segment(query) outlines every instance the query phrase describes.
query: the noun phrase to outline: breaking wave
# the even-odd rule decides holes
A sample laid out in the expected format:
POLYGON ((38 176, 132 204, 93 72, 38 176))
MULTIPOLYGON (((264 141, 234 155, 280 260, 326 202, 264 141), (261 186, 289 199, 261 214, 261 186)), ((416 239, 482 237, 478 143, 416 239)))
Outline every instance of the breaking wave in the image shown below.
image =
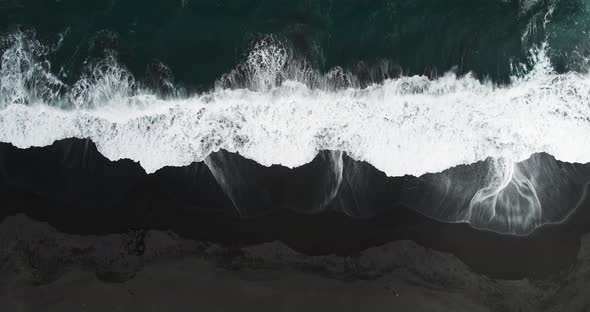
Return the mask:
POLYGON ((590 76, 583 73, 554 74, 546 52, 546 44, 534 52, 535 67, 523 77, 514 77, 509 85, 498 85, 476 79, 468 74, 460 77, 451 72, 436 79, 421 76, 401 77, 363 88, 354 87, 354 76, 338 68, 323 75, 312 70, 304 63, 292 61, 286 51, 271 40, 258 45, 242 66, 221 78, 214 90, 192 96, 165 98, 137 87, 133 76, 117 63, 113 55, 90 67, 89 74, 69 87, 51 74, 34 57, 35 49, 25 49, 27 45, 36 47, 38 43, 24 42, 23 34, 16 34, 16 45, 6 51, 2 58, 2 97, 0 117, 0 139, 22 148, 47 145, 57 140, 70 137, 89 138, 96 142, 101 152, 111 159, 129 158, 140 162, 149 173, 167 165, 180 166, 203 160, 211 153, 222 149, 239 153, 264 165, 278 164, 289 167, 296 167, 311 161, 320 150, 341 150, 357 160, 367 161, 390 176, 415 175, 436 172, 461 164, 469 164, 489 157, 500 158, 512 163, 526 159, 533 153, 546 152, 563 161, 586 163, 590 157, 590 76))
MULTIPOLYGON (((165 166, 182 166, 199 161, 205 161, 231 198, 231 179, 219 159, 211 159, 211 154, 222 149, 239 154, 266 166, 280 165, 292 168, 309 163, 320 151, 329 150, 334 187, 325 194, 327 203, 333 198, 342 178, 342 151, 357 161, 366 161, 391 177, 410 175, 417 177, 492 158, 486 184, 471 199, 467 213, 456 214, 454 221, 466 221, 485 229, 495 219, 494 231, 515 233, 526 232, 542 224, 542 206, 529 171, 536 168, 523 169, 520 163, 536 153, 549 153, 562 162, 590 163, 590 77, 586 70, 588 59, 578 53, 576 72, 556 70, 550 57, 552 49, 547 43, 541 43, 528 50, 529 57, 526 63, 512 62, 509 83, 476 78, 474 74, 452 70, 443 75, 407 75, 385 60, 378 64, 380 73, 389 73, 375 83, 368 83, 351 70, 337 66, 325 72, 318 71, 313 62, 297 54, 285 41, 269 35, 257 41, 242 63, 219 78, 209 91, 192 94, 174 84, 171 70, 159 62, 150 83, 136 79, 135 75, 119 61, 120 56, 115 49, 105 49, 99 58, 87 58, 78 79, 70 81, 52 67, 50 55, 60 47, 61 39, 54 44, 40 43, 34 31, 16 30, 2 37, 2 56, 0 66, 0 140, 22 148, 48 145, 65 138, 88 138, 95 142, 100 152, 112 160, 127 158, 138 161, 147 172, 153 172, 165 166), (500 212, 498 201, 505 202, 500 212)), ((521 40, 526 41, 545 24, 532 23, 523 33, 521 40)), ((553 13, 551 8, 539 17, 546 23, 553 13)), ((523 12, 537 4, 525 2, 522 7, 523 12)))

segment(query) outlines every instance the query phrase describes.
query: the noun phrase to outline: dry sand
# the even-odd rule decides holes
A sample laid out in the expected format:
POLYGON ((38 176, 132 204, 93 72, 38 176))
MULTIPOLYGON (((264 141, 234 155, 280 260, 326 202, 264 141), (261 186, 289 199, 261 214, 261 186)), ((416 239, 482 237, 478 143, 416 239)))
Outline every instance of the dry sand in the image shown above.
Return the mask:
POLYGON ((102 236, 79 236, 62 234, 47 225, 21 215, 5 219, 0 226, 0 311, 323 311, 590 311, 590 236, 583 237, 577 265, 569 270, 543 280, 527 280, 511 281, 491 279, 473 272, 452 255, 425 249, 409 241, 399 241, 368 249, 354 257, 322 256, 308 256, 301 254, 278 242, 237 249, 182 239, 172 233, 157 231, 148 232, 142 245, 138 247, 136 233, 102 236))

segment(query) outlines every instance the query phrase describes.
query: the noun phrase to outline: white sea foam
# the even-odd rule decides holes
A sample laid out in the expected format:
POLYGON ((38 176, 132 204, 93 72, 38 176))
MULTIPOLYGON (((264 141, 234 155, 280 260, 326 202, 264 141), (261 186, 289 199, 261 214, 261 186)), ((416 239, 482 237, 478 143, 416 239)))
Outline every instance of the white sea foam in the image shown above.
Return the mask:
POLYGON ((41 96, 31 97, 23 73, 13 73, 1 84, 5 108, 0 111, 0 141, 11 143, 22 148, 47 145, 57 140, 70 137, 91 138, 104 155, 111 159, 129 158, 138 161, 149 173, 168 165, 179 166, 202 160, 210 153, 222 149, 239 153, 264 165, 280 164, 289 167, 300 166, 312 160, 320 149, 343 150, 355 159, 367 161, 390 176, 411 175, 419 176, 429 172, 438 172, 455 165, 472 163, 490 156, 519 161, 536 152, 546 152, 565 162, 590 162, 590 76, 576 73, 554 74, 542 48, 537 55, 536 66, 525 77, 516 79, 508 86, 496 86, 490 83, 483 83, 469 75, 458 77, 452 74, 432 80, 422 76, 402 77, 364 88, 332 89, 311 89, 303 83, 286 79, 273 86, 270 81, 277 81, 277 72, 284 62, 265 55, 270 66, 259 66, 254 72, 259 88, 241 89, 218 88, 211 92, 181 99, 165 100, 143 92, 132 93, 128 87, 130 79, 124 70, 108 69, 76 84, 68 94, 76 96, 73 108, 64 110, 46 104, 41 96), (28 99, 28 105, 22 105, 23 98, 28 99))

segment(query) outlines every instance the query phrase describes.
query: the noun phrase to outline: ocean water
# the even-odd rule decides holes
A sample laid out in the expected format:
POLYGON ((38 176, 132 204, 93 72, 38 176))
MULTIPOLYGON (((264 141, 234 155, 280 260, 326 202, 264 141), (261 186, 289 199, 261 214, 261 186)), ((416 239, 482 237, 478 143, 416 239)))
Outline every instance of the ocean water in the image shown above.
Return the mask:
MULTIPOLYGON (((333 178, 326 205, 335 195, 342 179, 342 154, 370 164, 390 177, 410 176, 421 177, 488 160, 490 165, 476 194, 442 218, 449 222, 468 222, 479 228, 515 234, 528 233, 544 223, 561 222, 574 207, 561 207, 562 213, 545 212, 544 200, 554 202, 559 193, 546 200, 547 186, 539 177, 553 176, 559 183, 584 185, 580 178, 529 157, 546 152, 562 163, 590 163, 590 0, 367 1, 189 1, 0 1, 0 140, 20 148, 46 146, 65 138, 90 138, 109 160, 132 159, 150 173, 167 166, 183 166, 204 161, 232 200, 232 178, 223 162, 209 156, 220 150, 231 151, 265 166, 279 165, 294 169, 310 162, 322 151, 330 151, 327 168, 333 178)), ((416 207, 423 214, 441 219, 441 213, 434 207, 416 207)), ((458 185, 465 176, 456 176, 445 183, 458 185)))

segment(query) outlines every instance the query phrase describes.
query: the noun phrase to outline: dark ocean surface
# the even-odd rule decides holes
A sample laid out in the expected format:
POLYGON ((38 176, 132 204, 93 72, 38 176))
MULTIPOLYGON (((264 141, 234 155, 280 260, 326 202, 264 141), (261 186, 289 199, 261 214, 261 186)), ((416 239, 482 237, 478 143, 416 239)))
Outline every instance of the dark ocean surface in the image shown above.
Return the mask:
POLYGON ((241 62, 255 43, 270 36, 288 46, 295 56, 306 60, 314 68, 324 72, 337 66, 353 71, 365 82, 380 81, 385 78, 417 74, 436 76, 450 70, 465 73, 471 71, 478 77, 505 83, 514 72, 510 64, 530 64, 529 50, 545 41, 549 43, 552 63, 559 72, 585 69, 590 51, 588 41, 590 26, 590 2, 586 0, 381 0, 368 1, 350 0, 335 1, 323 0, 288 1, 246 0, 229 1, 219 0, 98 0, 94 1, 64 0, 1 0, 0 5, 0 32, 8 33, 17 28, 35 33, 36 38, 54 47, 62 39, 60 46, 47 54, 52 70, 65 80, 72 82, 78 78, 86 63, 104 56, 105 49, 117 51, 119 61, 131 70, 134 75, 148 83, 161 64, 167 67, 177 84, 190 89, 206 90, 223 74, 228 72, 241 62))

